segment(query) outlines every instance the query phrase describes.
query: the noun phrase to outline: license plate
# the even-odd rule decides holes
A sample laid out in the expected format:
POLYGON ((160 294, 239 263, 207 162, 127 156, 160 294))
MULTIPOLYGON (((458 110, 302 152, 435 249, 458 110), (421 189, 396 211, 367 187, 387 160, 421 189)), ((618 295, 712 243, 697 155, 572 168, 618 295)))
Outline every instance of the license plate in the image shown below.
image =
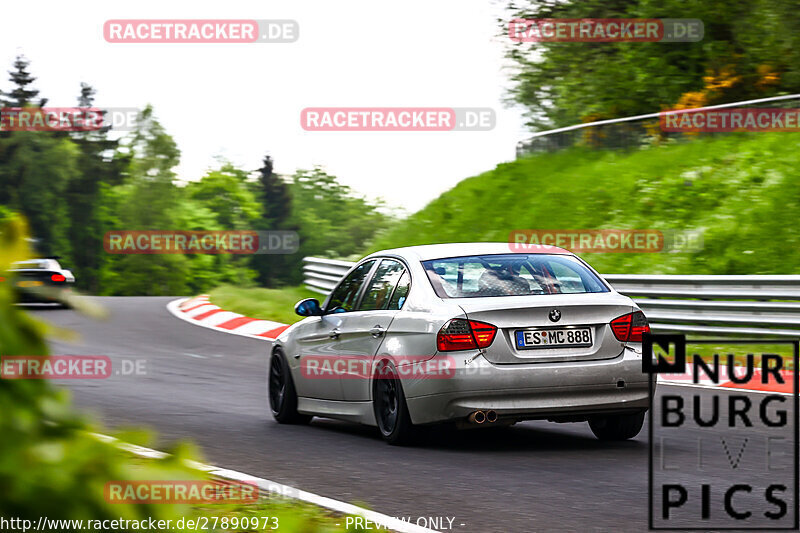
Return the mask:
POLYGON ((39 281, 20 281, 16 283, 18 287, 26 288, 43 286, 43 282, 39 281))
POLYGON ((561 347, 583 347, 592 346, 592 332, 590 327, 576 327, 574 328, 558 328, 536 329, 517 330, 515 333, 517 349, 527 349, 561 347))

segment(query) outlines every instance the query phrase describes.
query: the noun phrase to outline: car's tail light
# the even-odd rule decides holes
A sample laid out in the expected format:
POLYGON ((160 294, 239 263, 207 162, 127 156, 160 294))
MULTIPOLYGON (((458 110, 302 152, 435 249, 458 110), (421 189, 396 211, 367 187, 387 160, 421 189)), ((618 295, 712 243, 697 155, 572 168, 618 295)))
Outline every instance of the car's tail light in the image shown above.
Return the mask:
POLYGON ((650 332, 650 327, 644 314, 641 310, 618 317, 610 322, 611 329, 618 340, 624 342, 642 342, 643 334, 650 332))
POLYGON ((2 276, 0 276, 0 282, 5 282, 6 280, 6 278, 2 276))
POLYGON ((66 281, 66 277, 61 274, 55 274, 51 275, 51 280, 55 282, 62 282, 66 281))
POLYGON ((450 351, 485 348, 491 345, 495 337, 497 331, 496 327, 490 324, 477 321, 456 318, 448 321, 439 332, 437 336, 437 347, 439 351, 450 351))
POLYGON ((491 345, 495 337, 498 328, 491 324, 475 321, 469 321, 472 330, 475 337, 478 348, 486 348, 491 345))

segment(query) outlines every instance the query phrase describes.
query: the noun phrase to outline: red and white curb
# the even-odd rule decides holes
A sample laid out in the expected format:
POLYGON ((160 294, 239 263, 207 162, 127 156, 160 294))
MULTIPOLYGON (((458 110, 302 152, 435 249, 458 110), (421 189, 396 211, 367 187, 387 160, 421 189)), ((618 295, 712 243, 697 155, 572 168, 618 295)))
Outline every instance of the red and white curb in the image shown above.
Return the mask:
POLYGON ((727 365, 720 365, 718 378, 716 382, 701 372, 695 383, 692 369, 680 374, 658 374, 658 384, 686 386, 735 390, 742 390, 750 392, 775 394, 792 395, 794 391, 794 371, 782 369, 779 373, 784 383, 779 383, 772 373, 767 376, 766 383, 762 383, 762 369, 754 368, 751 376, 747 377, 747 367, 734 367, 734 377, 748 380, 743 383, 735 383, 728 374, 727 365))
POLYGON ((274 340, 290 326, 277 322, 252 318, 236 313, 224 310, 217 306, 210 303, 208 295, 201 295, 196 297, 179 299, 171 302, 167 305, 167 309, 178 318, 197 325, 224 332, 265 340, 274 340))

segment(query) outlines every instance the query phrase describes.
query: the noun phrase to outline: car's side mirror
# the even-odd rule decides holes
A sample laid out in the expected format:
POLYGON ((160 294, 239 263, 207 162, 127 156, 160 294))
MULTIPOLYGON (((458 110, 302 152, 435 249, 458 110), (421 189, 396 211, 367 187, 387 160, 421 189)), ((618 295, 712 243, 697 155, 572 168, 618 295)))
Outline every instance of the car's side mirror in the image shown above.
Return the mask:
POLYGON ((299 301, 296 305, 295 310, 296 314, 307 317, 308 316, 317 316, 322 315, 322 310, 320 304, 318 300, 314 298, 310 298, 299 301))

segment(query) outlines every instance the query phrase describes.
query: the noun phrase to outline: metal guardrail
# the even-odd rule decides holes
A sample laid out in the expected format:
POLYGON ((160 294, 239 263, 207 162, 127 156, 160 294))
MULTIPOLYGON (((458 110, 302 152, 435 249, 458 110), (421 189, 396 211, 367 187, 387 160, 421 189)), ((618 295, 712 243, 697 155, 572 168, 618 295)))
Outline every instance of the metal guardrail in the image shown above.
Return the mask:
POLYGON ((654 331, 671 331, 720 335, 775 336, 800 338, 800 275, 604 275, 605 279, 619 292, 634 298, 647 316, 654 331))
MULTIPOLYGON (((800 275, 636 275, 612 274, 603 276, 617 291, 633 298, 646 314, 653 330, 661 332, 677 332, 714 335, 761 336, 800 338, 800 275)), ((303 266, 305 283, 309 289, 325 294, 329 293, 355 263, 314 257, 305 257, 303 266)))
POLYGON ((328 294, 355 263, 351 262, 312 257, 305 257, 303 260, 304 282, 308 289, 325 294, 328 294))
MULTIPOLYGON (((556 151, 573 146, 578 145, 594 148, 624 149, 652 143, 657 140, 687 138, 684 133, 662 131, 658 123, 663 111, 640 115, 594 121, 532 133, 531 137, 517 143, 516 150, 518 158, 531 153, 556 151)), ((800 94, 791 94, 701 107, 669 111, 683 113, 762 105, 766 107, 777 107, 796 106, 796 100, 800 99, 800 94)), ((722 135, 726 133, 712 133, 701 135, 722 135)), ((702 133, 694 132, 692 137, 702 133)))

